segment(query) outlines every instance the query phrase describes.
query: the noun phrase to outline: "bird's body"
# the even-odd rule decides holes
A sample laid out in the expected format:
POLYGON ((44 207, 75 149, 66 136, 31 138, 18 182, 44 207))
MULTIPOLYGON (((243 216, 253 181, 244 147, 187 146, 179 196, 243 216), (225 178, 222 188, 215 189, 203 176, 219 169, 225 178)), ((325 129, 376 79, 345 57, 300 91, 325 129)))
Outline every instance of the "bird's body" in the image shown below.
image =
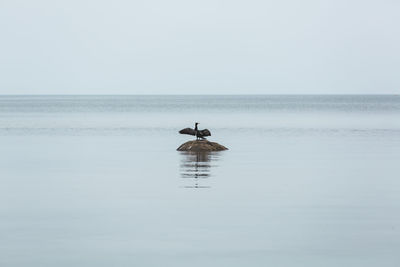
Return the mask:
POLYGON ((194 129, 190 128, 186 128, 179 131, 180 134, 185 134, 192 135, 196 136, 196 140, 202 139, 206 139, 205 136, 211 136, 211 134, 209 130, 208 129, 198 130, 198 129, 197 125, 200 124, 196 122, 195 124, 195 128, 194 129))

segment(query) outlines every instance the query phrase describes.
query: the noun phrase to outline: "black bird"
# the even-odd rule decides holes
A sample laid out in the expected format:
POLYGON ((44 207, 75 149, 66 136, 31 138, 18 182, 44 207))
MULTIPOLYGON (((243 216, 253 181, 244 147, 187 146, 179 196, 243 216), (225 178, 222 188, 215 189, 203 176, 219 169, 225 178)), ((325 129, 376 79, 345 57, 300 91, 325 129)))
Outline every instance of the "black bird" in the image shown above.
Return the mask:
POLYGON ((180 134, 185 134, 192 135, 196 136, 196 140, 202 139, 206 139, 205 136, 211 136, 211 134, 209 130, 208 129, 198 130, 198 129, 197 125, 200 123, 196 122, 195 124, 195 128, 194 129, 190 128, 186 128, 179 131, 180 134))

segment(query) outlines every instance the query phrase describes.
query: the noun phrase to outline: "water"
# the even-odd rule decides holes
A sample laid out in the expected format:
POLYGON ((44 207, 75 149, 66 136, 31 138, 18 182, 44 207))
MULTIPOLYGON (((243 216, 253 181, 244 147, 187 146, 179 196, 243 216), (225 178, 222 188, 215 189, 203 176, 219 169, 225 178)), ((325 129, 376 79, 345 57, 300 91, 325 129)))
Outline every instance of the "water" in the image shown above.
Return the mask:
POLYGON ((19 266, 256 266, 399 266, 400 230, 400 96, 0 96, 0 266, 19 266), (176 134, 179 129, 194 126, 195 120, 213 133, 210 139, 228 147, 229 151, 207 154, 178 153, 175 148, 192 137, 176 134))

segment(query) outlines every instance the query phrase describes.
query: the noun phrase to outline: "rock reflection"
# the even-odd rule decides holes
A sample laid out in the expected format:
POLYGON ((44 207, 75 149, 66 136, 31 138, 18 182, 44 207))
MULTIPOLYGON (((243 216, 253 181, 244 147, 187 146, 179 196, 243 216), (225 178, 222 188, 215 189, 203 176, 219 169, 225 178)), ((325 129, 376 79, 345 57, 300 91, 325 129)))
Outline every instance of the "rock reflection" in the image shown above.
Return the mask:
POLYGON ((215 164, 218 160, 219 156, 218 152, 181 152, 182 160, 181 158, 180 171, 181 177, 185 182, 184 188, 210 188, 207 181, 211 176, 211 168, 218 166, 215 164))

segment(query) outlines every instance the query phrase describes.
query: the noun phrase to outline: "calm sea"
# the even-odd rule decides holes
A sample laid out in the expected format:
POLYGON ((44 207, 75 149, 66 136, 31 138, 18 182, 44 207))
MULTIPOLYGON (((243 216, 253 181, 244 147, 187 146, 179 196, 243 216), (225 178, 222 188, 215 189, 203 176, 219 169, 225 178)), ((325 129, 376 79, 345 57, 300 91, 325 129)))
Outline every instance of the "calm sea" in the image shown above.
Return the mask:
POLYGON ((400 96, 243 96, 0 96, 0 266, 58 267, 161 266, 183 267, 192 266, 261 266, 363 266, 400 267, 400 96), (229 151, 207 154, 186 154, 175 151, 179 145, 194 137, 177 134, 180 129, 194 126, 194 122, 200 122, 200 129, 207 128, 213 134, 209 139, 228 147, 229 151))

